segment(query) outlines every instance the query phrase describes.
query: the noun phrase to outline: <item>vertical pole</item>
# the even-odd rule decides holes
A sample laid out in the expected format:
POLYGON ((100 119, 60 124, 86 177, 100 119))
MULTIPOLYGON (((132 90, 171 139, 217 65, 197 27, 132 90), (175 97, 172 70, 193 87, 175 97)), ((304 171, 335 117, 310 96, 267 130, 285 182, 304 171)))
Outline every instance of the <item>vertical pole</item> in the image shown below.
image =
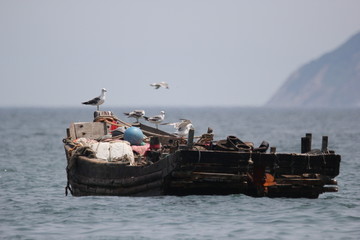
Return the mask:
POLYGON ((192 148, 193 144, 194 136, 194 129, 190 129, 188 135, 188 141, 187 146, 188 148, 192 148))
POLYGON ((276 153, 276 147, 271 147, 270 149, 270 153, 274 153, 272 154, 276 153))
POLYGON ((310 133, 306 133, 307 143, 307 152, 311 151, 312 147, 311 144, 312 146, 312 134, 310 133))
POLYGON ((328 136, 323 136, 322 139, 322 147, 321 151, 323 152, 327 152, 328 150, 328 136))
POLYGON ((306 153, 306 148, 307 138, 306 137, 302 137, 301 140, 301 153, 306 153))
POLYGON ((94 119, 95 119, 100 116, 100 112, 98 111, 94 111, 94 119))

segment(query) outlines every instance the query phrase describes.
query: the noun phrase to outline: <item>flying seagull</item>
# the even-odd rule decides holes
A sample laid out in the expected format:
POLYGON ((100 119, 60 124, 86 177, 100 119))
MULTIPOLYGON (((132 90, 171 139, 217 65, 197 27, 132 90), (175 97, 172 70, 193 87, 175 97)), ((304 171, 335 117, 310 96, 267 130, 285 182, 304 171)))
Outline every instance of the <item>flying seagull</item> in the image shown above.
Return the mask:
POLYGON ((159 82, 161 83, 153 83, 149 85, 155 88, 155 89, 159 89, 161 87, 168 89, 169 89, 169 87, 168 83, 164 82, 159 82))
POLYGON ((158 124, 162 122, 164 120, 165 116, 165 112, 163 111, 162 111, 161 110, 160 115, 155 116, 151 117, 148 117, 144 116, 144 119, 152 123, 156 124, 156 128, 158 128, 158 124))
POLYGON ((184 137, 188 135, 190 129, 193 129, 193 126, 190 120, 184 119, 179 119, 181 120, 180 122, 170 123, 164 123, 160 125, 173 125, 176 130, 174 134, 181 137, 184 137))
POLYGON ((82 102, 82 104, 88 105, 97 106, 97 111, 99 111, 99 105, 103 104, 105 100, 105 93, 108 91, 104 88, 102 88, 101 93, 101 95, 90 100, 85 102, 82 102))
POLYGON ((145 115, 145 111, 143 110, 134 110, 134 111, 127 113, 123 113, 126 115, 130 118, 130 117, 135 118, 136 118, 136 122, 139 122, 139 118, 143 117, 145 115))

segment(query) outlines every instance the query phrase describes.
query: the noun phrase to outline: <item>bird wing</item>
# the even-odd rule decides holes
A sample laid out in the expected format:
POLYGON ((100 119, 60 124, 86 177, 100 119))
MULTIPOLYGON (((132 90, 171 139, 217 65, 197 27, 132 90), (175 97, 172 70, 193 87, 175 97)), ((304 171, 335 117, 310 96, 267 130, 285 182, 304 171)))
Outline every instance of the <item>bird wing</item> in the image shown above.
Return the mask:
POLYGON ((100 99, 100 97, 97 97, 93 99, 85 102, 82 102, 82 104, 95 104, 99 103, 100 99))
POLYGON ((156 83, 152 83, 152 84, 149 85, 156 88, 156 89, 160 87, 160 85, 156 83))
POLYGON ((173 125, 177 123, 175 123, 163 123, 160 125, 173 125))
POLYGON ((134 110, 133 112, 137 114, 137 115, 141 115, 141 116, 145 115, 145 111, 143 110, 134 110))
POLYGON ((153 116, 155 117, 150 117, 149 120, 154 121, 159 121, 163 119, 159 116, 153 116))
POLYGON ((177 127, 178 129, 182 128, 186 128, 187 125, 192 123, 190 122, 192 121, 185 119, 181 119, 181 123, 180 121, 177 127))
POLYGON ((186 119, 179 119, 181 120, 180 122, 168 123, 163 123, 160 125, 170 125, 174 126, 175 129, 180 129, 178 130, 185 128, 186 128, 187 125, 191 123, 191 121, 186 119))
POLYGON ((161 85, 161 86, 165 88, 169 88, 168 83, 164 82, 163 82, 159 84, 161 85))

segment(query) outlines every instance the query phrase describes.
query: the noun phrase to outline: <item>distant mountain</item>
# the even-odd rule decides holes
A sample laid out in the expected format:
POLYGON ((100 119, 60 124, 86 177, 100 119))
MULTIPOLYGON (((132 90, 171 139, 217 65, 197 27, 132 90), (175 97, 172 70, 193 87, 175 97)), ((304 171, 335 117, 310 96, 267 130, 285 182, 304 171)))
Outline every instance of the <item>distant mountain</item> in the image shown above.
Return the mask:
POLYGON ((290 76, 286 81, 268 102, 265 106, 280 107, 360 107, 360 32, 352 37, 345 43, 333 51, 303 66, 290 76))

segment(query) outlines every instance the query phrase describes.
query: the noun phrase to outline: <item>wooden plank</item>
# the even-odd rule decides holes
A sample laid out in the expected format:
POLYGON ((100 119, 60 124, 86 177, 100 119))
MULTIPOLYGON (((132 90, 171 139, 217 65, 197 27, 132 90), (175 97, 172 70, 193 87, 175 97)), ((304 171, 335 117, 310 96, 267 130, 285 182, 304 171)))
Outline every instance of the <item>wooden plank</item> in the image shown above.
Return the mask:
POLYGON ((95 139, 103 136, 107 134, 107 128, 105 123, 103 122, 77 122, 79 123, 74 123, 74 126, 75 138, 80 138, 82 137, 91 139, 95 139))
POLYGON ((73 196, 87 196, 91 195, 106 196, 128 196, 132 195, 145 196, 162 195, 162 189, 163 183, 162 179, 157 181, 149 182, 145 184, 132 187, 118 187, 114 188, 94 186, 85 185, 77 182, 72 182, 70 183, 73 190, 73 196))
POLYGON ((77 137, 76 136, 74 123, 71 123, 69 129, 69 137, 72 139, 76 139, 77 137))
POLYGON ((160 180, 163 178, 162 175, 162 171, 159 171, 146 175, 134 177, 122 178, 122 175, 117 178, 96 178, 85 176, 84 176, 77 174, 76 177, 78 183, 86 185, 90 185, 95 186, 112 188, 115 187, 132 187, 145 184, 149 182, 152 182, 156 180, 160 180))
POLYGON ((172 177, 181 178, 202 178, 200 177, 207 178, 220 178, 232 180, 238 180, 242 179, 248 175, 245 174, 240 174, 242 175, 236 174, 220 173, 216 172, 212 173, 208 172, 189 172, 191 171, 183 172, 179 172, 175 171, 172 173, 172 177))
POLYGON ((324 184, 324 182, 322 180, 318 179, 307 179, 303 178, 297 179, 289 179, 284 178, 284 179, 279 178, 275 178, 277 179, 275 180, 277 184, 283 184, 300 185, 308 185, 323 186, 324 184))

